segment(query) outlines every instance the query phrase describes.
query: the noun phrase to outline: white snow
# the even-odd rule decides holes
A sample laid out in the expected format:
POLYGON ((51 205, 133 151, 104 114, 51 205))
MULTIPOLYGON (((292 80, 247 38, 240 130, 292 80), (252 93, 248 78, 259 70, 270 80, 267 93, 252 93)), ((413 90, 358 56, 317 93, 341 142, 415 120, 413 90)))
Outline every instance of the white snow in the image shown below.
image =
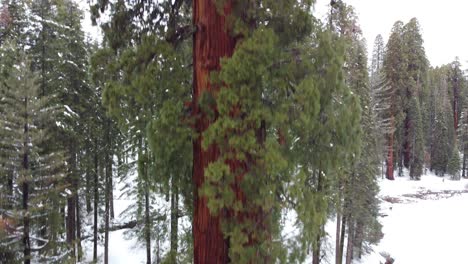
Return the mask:
MULTIPOLYGON (((395 259, 395 264, 419 263, 432 264, 446 263, 451 264, 466 263, 466 246, 468 238, 468 210, 466 210, 468 202, 468 193, 461 193, 468 190, 468 180, 452 181, 447 177, 438 177, 431 173, 422 176, 420 181, 410 180, 406 171, 404 177, 396 176, 395 182, 384 179, 379 179, 381 204, 381 220, 384 236, 379 244, 373 247, 374 252, 352 263, 365 264, 374 264, 385 263, 380 253, 387 252, 395 259)), ((139 243, 134 239, 125 239, 124 230, 110 232, 109 262, 114 264, 145 263, 146 259, 146 254, 144 243, 139 243)), ((332 219, 326 224, 327 242, 323 245, 328 254, 322 263, 334 263, 334 246, 336 222, 332 219)), ((293 212, 289 211, 283 220, 285 225, 282 234, 284 241, 289 241, 298 231, 294 224, 296 216, 293 212)), ((119 198, 119 189, 122 185, 118 183, 114 191, 116 218, 122 221, 118 216, 127 206, 131 205, 133 201, 119 198)), ((85 241, 85 262, 90 261, 92 257, 92 239, 85 241)), ((103 236, 97 250, 101 263, 103 254, 103 236)), ((306 263, 311 263, 308 258, 306 263)))
POLYGON ((466 263, 466 245, 468 237, 468 229, 466 225, 468 221, 468 211, 466 210, 468 202, 468 193, 459 193, 468 190, 468 180, 452 181, 447 177, 438 177, 431 173, 422 176, 420 181, 413 181, 406 177, 396 177, 395 181, 380 180, 380 197, 390 197, 397 198, 401 202, 393 203, 383 200, 381 206, 382 214, 387 216, 381 218, 384 236, 380 243, 374 247, 374 253, 364 257, 360 263, 377 263, 384 262, 379 252, 388 252, 395 260, 395 264, 416 263, 435 264, 444 263, 451 264, 466 263), (437 194, 414 197, 418 194, 423 194, 429 192, 437 194))

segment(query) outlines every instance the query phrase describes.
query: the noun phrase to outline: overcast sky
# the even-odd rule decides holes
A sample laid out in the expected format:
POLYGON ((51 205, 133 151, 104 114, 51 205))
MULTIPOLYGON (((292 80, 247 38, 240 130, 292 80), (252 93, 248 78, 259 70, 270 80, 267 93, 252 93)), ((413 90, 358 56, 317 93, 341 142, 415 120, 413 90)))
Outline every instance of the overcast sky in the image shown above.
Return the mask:
MULTIPOLYGON (((468 1, 464 0, 446 0, 442 1, 428 0, 344 0, 344 2, 353 6, 357 12, 362 30, 367 43, 370 55, 376 34, 381 34, 386 42, 388 39, 393 24, 398 20, 407 23, 411 18, 416 17, 419 21, 422 32, 426 54, 432 66, 437 66, 451 62, 458 56, 463 65, 468 66, 468 29, 468 1)), ((317 0, 316 10, 318 16, 322 18, 328 8, 329 0, 317 0)))

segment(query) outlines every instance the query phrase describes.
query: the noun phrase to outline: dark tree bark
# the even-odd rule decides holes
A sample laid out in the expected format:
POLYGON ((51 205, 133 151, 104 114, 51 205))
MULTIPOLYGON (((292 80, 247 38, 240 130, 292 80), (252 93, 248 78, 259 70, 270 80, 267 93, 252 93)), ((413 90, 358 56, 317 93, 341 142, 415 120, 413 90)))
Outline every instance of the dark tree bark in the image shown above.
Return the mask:
POLYGON ((145 163, 143 170, 144 176, 143 174, 143 178, 146 182, 144 190, 145 194, 145 234, 146 250, 147 264, 151 264, 151 235, 150 204, 150 197, 148 178, 148 172, 147 167, 149 166, 145 163))
MULTIPOLYGON (((22 200, 23 218, 23 241, 24 251, 23 249, 24 257, 24 264, 29 264, 31 260, 30 230, 30 219, 28 207, 29 205, 29 182, 28 175, 22 175, 26 176, 22 184, 22 194, 23 202, 22 200)), ((24 136, 25 134, 23 145, 24 150, 23 157, 23 162, 22 166, 25 173, 29 172, 29 144, 28 140, 29 136, 28 114, 28 100, 27 96, 24 100, 26 113, 25 117, 24 130, 24 136)))
POLYGON ((393 147, 394 143, 394 131, 393 133, 394 127, 394 117, 392 114, 391 119, 391 123, 390 128, 391 130, 389 134, 388 143, 387 165, 386 178, 390 180, 394 180, 394 158, 393 160, 394 155, 394 151, 393 147))
POLYGON ((466 178, 466 161, 467 157, 466 159, 467 155, 465 150, 464 149, 463 160, 462 173, 462 177, 465 178, 466 178))
POLYGON ((108 255, 109 249, 109 231, 110 209, 110 177, 112 177, 112 167, 111 158, 109 154, 110 153, 106 153, 106 157, 105 184, 105 211, 104 215, 105 221, 105 232, 104 253, 104 263, 107 264, 109 263, 108 255))
POLYGON ((80 205, 79 199, 76 199, 76 217, 77 215, 76 222, 77 226, 76 227, 76 236, 77 250, 78 250, 77 254, 77 258, 78 262, 80 262, 82 257, 81 237, 81 228, 80 205))
POLYGON ((349 221, 348 226, 348 236, 347 245, 346 264, 351 264, 351 262, 353 258, 354 237, 354 223, 353 221, 349 221))
POLYGON ((67 179, 71 193, 67 200, 67 217, 66 224, 67 222, 66 229, 66 240, 71 250, 71 258, 76 258, 76 225, 77 227, 76 218, 77 191, 77 182, 75 173, 76 171, 76 162, 75 155, 74 142, 71 142, 69 147, 70 159, 69 158, 70 170, 67 179))
POLYGON ((99 200, 99 184, 98 163, 97 143, 97 139, 95 139, 95 147, 96 149, 94 155, 94 206, 93 211, 94 209, 94 216, 93 237, 93 260, 96 264, 97 260, 97 255, 98 233, 98 222, 99 200))
MULTIPOLYGON (((114 219, 114 207, 113 184, 113 179, 112 175, 109 179, 109 200, 110 214, 110 218, 113 219, 114 219)), ((111 159, 112 161, 112 158, 111 159)))
POLYGON ((362 222, 363 221, 358 221, 356 225, 355 233, 354 238, 355 236, 354 243, 354 248, 358 250, 357 251, 354 255, 357 255, 358 258, 361 259, 363 251, 363 244, 364 226, 362 222))
MULTIPOLYGON (((193 23, 198 28, 194 35, 193 56, 194 73, 193 92, 193 115, 198 117, 196 121, 195 128, 197 132, 201 133, 207 129, 210 124, 210 120, 201 111, 198 105, 198 101, 204 91, 213 91, 219 89, 210 84, 209 78, 210 72, 220 69, 220 58, 232 56, 236 42, 234 38, 226 31, 227 25, 226 17, 218 13, 214 1, 210 0, 193 0, 193 23)), ((193 173, 192 177, 194 185, 194 211, 193 228, 194 250, 194 264, 217 263, 229 263, 228 251, 229 247, 228 242, 224 237, 221 228, 221 221, 220 216, 212 216, 207 206, 207 198, 200 196, 198 190, 204 183, 204 171, 210 162, 217 160, 219 152, 216 146, 211 146, 205 151, 201 148, 203 138, 201 136, 193 141, 193 173)), ((226 1, 224 11, 226 15, 231 13, 232 0, 226 1)))
POLYGON ((346 218, 347 217, 343 216, 341 222, 341 230, 339 246, 339 262, 337 263, 341 264, 343 259, 345 234, 346 230, 346 222, 347 224, 346 218))
POLYGON ((409 116, 407 111, 406 116, 404 123, 404 133, 403 154, 403 164, 405 168, 409 168, 410 167, 412 148, 412 143, 410 130, 412 129, 412 121, 409 116))
POLYGON ((335 250, 335 264, 341 264, 340 259, 340 242, 341 228, 341 224, 342 218, 341 213, 337 212, 336 223, 336 231, 335 250))
POLYGON ((86 193, 85 197, 86 201, 86 211, 88 215, 92 212, 92 187, 93 174, 91 173, 91 169, 88 167, 91 165, 87 165, 87 169, 85 178, 86 184, 86 193))
POLYGON ((319 264, 320 262, 321 243, 321 237, 319 234, 316 239, 316 244, 314 248, 313 249, 312 264, 319 264))
POLYGON ((171 263, 177 263, 178 245, 178 192, 178 188, 177 183, 173 182, 172 181, 171 202, 171 229, 170 240, 171 238, 170 253, 171 263))

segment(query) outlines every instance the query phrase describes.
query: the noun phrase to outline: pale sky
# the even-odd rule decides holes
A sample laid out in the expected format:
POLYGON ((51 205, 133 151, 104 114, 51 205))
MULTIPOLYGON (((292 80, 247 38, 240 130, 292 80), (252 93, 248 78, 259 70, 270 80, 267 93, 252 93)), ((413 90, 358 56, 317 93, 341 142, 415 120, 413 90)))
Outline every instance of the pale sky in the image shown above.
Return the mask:
MULTIPOLYGON (((416 17, 420 23, 426 54, 432 66, 437 66, 452 62, 457 55, 460 59, 460 61, 466 68, 468 65, 468 29, 468 1, 464 0, 446 0, 442 1, 428 0, 344 0, 345 3, 354 6, 357 13, 362 30, 368 46, 369 54, 371 54, 374 40, 377 34, 381 34, 386 42, 390 34, 390 31, 394 23, 398 20, 407 23, 411 18, 416 17)), ((317 0, 316 9, 320 19, 324 15, 328 7, 330 0, 317 0)))

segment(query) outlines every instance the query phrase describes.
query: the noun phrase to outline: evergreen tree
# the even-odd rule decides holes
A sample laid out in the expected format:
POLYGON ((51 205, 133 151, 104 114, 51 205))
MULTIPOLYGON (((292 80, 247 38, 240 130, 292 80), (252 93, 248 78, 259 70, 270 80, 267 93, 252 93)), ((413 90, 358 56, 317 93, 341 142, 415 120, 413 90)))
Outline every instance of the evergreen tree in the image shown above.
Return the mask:
MULTIPOLYGON (((362 115, 360 126, 362 132, 358 137, 362 137, 361 152, 355 155, 345 171, 349 176, 341 180, 342 185, 333 191, 344 193, 337 195, 344 198, 338 200, 337 217, 336 263, 342 263, 344 244, 344 236, 347 232, 347 254, 346 263, 351 263, 352 259, 359 258, 370 249, 369 244, 378 242, 381 237, 369 234, 381 234, 380 225, 377 220, 378 210, 378 201, 377 197, 378 189, 376 178, 378 173, 379 158, 377 154, 377 134, 375 117, 372 106, 372 96, 367 65, 367 56, 363 38, 353 8, 341 2, 337 2, 337 5, 331 15, 330 21, 333 22, 333 27, 339 30, 340 37, 344 39, 346 44, 345 55, 345 77, 346 83, 351 90, 359 96, 362 115)), ((374 65, 378 71, 379 65, 374 65)))
POLYGON ((451 177, 454 180, 460 180, 460 159, 458 149, 457 147, 454 147, 450 157, 450 159, 447 165, 447 172, 451 177))
MULTIPOLYGON (((313 23, 309 12, 310 2, 300 6, 293 1, 269 1, 259 4, 246 1, 195 1, 192 6, 176 1, 171 5, 166 1, 148 4, 143 8, 130 2, 125 5, 121 1, 111 5, 110 23, 103 23, 111 53, 117 55, 117 64, 109 63, 109 69, 123 69, 124 77, 115 79, 106 89, 106 106, 119 115, 130 112, 125 106, 139 106, 135 110, 145 114, 151 110, 143 119, 149 126, 147 137, 157 162, 165 158, 158 156, 161 147, 166 154, 181 150, 190 153, 190 145, 184 140, 175 140, 176 135, 191 135, 188 124, 194 122, 194 146, 192 183, 195 187, 193 225, 194 235, 194 263, 201 263, 214 260, 220 263, 230 261, 243 263, 261 259, 268 263, 285 255, 284 245, 274 242, 279 235, 278 221, 283 199, 294 201, 292 209, 297 211, 303 232, 298 238, 301 255, 290 255, 292 261, 295 257, 304 258, 306 249, 314 244, 314 256, 318 256, 326 213, 327 175, 332 175, 337 164, 356 147, 350 139, 358 132, 359 113, 357 100, 344 85, 342 74, 342 46, 313 23), (194 89, 190 94, 190 80, 174 82, 174 76, 166 84, 166 70, 177 76, 185 70, 193 55, 194 89), (186 38, 194 29, 188 25, 190 7, 196 26, 193 54, 186 56, 179 50, 187 43, 186 38), (147 10, 142 15, 155 15, 141 28, 139 10, 147 10), (191 119, 184 115, 184 97, 193 101, 187 110, 191 112, 191 119), (166 135, 164 131, 174 131, 154 146, 152 138, 166 135), (166 15, 169 21, 167 29, 156 17, 166 15), (169 86, 150 85, 155 79, 169 86), (140 68, 141 62, 150 67, 151 71, 140 68), (145 99, 160 94, 156 99, 149 102, 145 99), (140 107, 150 103, 143 113, 140 107), (295 177, 298 167, 304 168, 295 177), (172 60, 174 51, 179 56, 172 60), (138 79, 143 85, 134 85, 138 79), (209 44, 216 42, 216 48, 209 44), (335 99, 341 102, 337 107, 335 99)), ((168 174, 181 179, 186 179, 169 164, 162 164, 160 168, 172 168, 168 174)), ((92 7, 96 16, 106 8, 106 2, 92 7)), ((182 185, 181 192, 189 194, 184 199, 191 200, 190 184, 182 185)), ((186 162, 189 156, 175 156, 186 162)))
POLYGON ((386 178, 392 180, 394 179, 394 162, 395 158, 398 154, 398 151, 394 151, 395 147, 399 145, 396 140, 396 129, 401 125, 403 113, 401 112, 402 108, 399 96, 403 86, 403 79, 401 75, 401 69, 406 69, 406 61, 403 54, 404 48, 404 43, 402 38, 403 32, 403 24, 401 21, 397 21, 394 25, 386 48, 386 55, 384 59, 384 64, 385 80, 386 84, 389 88, 390 100, 389 104, 388 115, 390 126, 390 131, 387 140, 388 149, 387 160, 386 178))
POLYGON ((453 145, 455 142, 453 120, 453 114, 448 97, 447 67, 435 68, 431 73, 434 77, 435 101, 435 107, 434 124, 433 137, 431 140, 432 144, 431 157, 431 170, 434 170, 436 174, 443 176, 447 171, 447 165, 453 150, 453 145))
POLYGON ((62 232, 61 225, 63 218, 59 210, 63 204, 61 197, 67 190, 63 180, 65 165, 63 153, 59 152, 44 152, 41 148, 41 144, 48 139, 47 126, 49 128, 55 109, 47 107, 47 97, 39 98, 38 93, 37 76, 30 71, 30 67, 27 57, 20 52, 18 58, 18 63, 11 68, 11 75, 1 86, 3 97, 1 103, 1 128, 2 140, 1 157, 2 167, 10 171, 2 175, 9 176, 7 187, 14 189, 6 193, 13 196, 5 214, 18 219, 16 223, 21 223, 17 228, 17 232, 22 231, 22 237, 13 236, 11 241, 7 244, 15 246, 20 241, 23 254, 22 258, 25 263, 30 263, 32 258, 38 261, 61 261, 68 255, 60 236, 62 232), (32 251, 39 251, 40 255, 33 255, 32 251), (43 217, 48 221, 42 222, 43 217))

